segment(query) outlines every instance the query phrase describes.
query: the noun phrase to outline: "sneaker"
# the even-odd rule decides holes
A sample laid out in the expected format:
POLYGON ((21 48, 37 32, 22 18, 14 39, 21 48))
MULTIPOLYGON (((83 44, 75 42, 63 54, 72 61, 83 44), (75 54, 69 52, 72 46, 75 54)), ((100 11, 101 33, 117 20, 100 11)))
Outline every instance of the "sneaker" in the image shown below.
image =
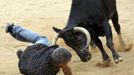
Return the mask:
POLYGON ((12 32, 12 31, 14 24, 13 23, 11 24, 8 23, 6 26, 6 33, 12 32))

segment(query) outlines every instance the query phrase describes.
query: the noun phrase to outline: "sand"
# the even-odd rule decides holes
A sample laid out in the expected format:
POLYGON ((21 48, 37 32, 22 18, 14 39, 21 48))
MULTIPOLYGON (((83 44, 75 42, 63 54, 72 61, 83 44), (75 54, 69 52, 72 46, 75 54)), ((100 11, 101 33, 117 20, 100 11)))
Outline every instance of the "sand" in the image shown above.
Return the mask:
MULTIPOLYGON (((70 9, 71 4, 71 0, 1 0, 0 5, 0 27, 6 23, 9 22, 13 22, 18 25, 20 25, 28 29, 30 29, 40 34, 48 36, 48 37, 51 41, 55 33, 53 32, 52 27, 54 26, 59 28, 63 28, 66 24, 68 17, 70 9)), ((102 60, 101 55, 99 51, 92 51, 93 58, 88 62, 86 63, 81 62, 77 55, 76 54, 73 50, 69 50, 72 52, 73 56, 72 60, 69 64, 72 69, 74 75, 134 75, 134 48, 127 52, 119 52, 119 53, 124 59, 124 61, 116 65, 117 64, 113 64, 111 67, 106 68, 102 68, 98 67, 95 66, 97 62, 102 60)), ((31 45, 30 44, 17 41, 14 39, 8 34, 6 34, 4 29, 2 28, 0 28, 0 75, 21 75, 19 72, 17 64, 18 64, 18 60, 16 55, 16 51, 19 49, 25 49, 27 45, 31 45)), ((134 13, 133 15, 134 9, 134 1, 132 0, 117 0, 119 14, 120 18, 120 22, 122 29, 122 34, 124 39, 126 43, 134 43, 133 37, 134 39, 134 13)), ((113 31, 113 35, 115 39, 115 43, 116 42, 117 36, 114 29, 113 31)), ((61 46, 65 46, 65 45, 62 40, 58 43, 63 45, 61 46)), ((109 49, 105 48, 109 54, 111 56, 111 51, 110 53, 109 49)), ((105 45, 105 38, 102 38, 102 39, 105 45)), ((63 75, 63 73, 61 72, 57 75, 63 75)), ((112 61, 113 63, 113 61, 112 57, 111 57, 112 61)))

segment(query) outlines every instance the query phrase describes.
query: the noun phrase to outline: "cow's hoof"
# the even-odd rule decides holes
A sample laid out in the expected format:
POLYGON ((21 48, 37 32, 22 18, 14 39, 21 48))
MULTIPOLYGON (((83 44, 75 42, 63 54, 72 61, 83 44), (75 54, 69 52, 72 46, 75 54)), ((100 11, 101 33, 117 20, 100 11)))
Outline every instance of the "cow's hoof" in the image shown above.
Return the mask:
POLYGON ((122 57, 118 57, 118 59, 114 59, 115 63, 118 64, 118 63, 123 61, 123 58, 122 57))
POLYGON ((110 59, 107 60, 102 62, 98 62, 96 65, 96 66, 101 67, 103 68, 112 66, 113 63, 112 63, 110 59))
POLYGON ((129 51, 132 49, 133 45, 131 42, 130 44, 126 44, 125 46, 120 45, 117 50, 120 52, 129 51))
POLYGON ((124 51, 130 51, 132 49, 133 45, 132 42, 131 44, 127 44, 124 51))

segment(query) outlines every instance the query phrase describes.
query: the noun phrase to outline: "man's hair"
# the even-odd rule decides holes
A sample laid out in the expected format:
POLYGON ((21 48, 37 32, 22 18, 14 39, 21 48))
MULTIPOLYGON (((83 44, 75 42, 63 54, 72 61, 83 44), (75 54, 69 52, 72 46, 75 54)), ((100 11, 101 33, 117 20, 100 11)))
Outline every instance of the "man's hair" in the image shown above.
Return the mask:
POLYGON ((52 54, 51 56, 53 61, 55 61, 53 62, 57 64, 62 63, 66 63, 70 61, 72 56, 72 55, 67 49, 60 47, 58 48, 56 48, 52 54))

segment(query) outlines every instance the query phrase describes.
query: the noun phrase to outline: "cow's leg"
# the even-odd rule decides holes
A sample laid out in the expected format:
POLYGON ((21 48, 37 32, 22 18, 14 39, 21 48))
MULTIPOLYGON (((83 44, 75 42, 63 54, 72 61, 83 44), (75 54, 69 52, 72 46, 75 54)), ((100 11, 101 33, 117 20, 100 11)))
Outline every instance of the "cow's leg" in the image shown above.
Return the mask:
POLYGON ((95 39, 94 37, 94 41, 96 45, 97 45, 101 52, 103 60, 104 61, 96 66, 105 67, 111 66, 110 65, 111 61, 108 55, 104 49, 101 41, 97 36, 95 39))
POLYGON ((103 24, 104 29, 106 37, 107 42, 106 43, 108 47, 112 52, 112 53, 115 63, 118 63, 122 61, 123 59, 123 58, 119 56, 119 55, 116 51, 114 47, 113 41, 111 28, 109 23, 108 20, 105 20, 103 24))
POLYGON ((118 18, 118 12, 117 11, 113 14, 112 18, 112 22, 116 32, 117 32, 118 37, 119 39, 119 43, 121 50, 124 50, 126 46, 121 34, 121 29, 118 18))

